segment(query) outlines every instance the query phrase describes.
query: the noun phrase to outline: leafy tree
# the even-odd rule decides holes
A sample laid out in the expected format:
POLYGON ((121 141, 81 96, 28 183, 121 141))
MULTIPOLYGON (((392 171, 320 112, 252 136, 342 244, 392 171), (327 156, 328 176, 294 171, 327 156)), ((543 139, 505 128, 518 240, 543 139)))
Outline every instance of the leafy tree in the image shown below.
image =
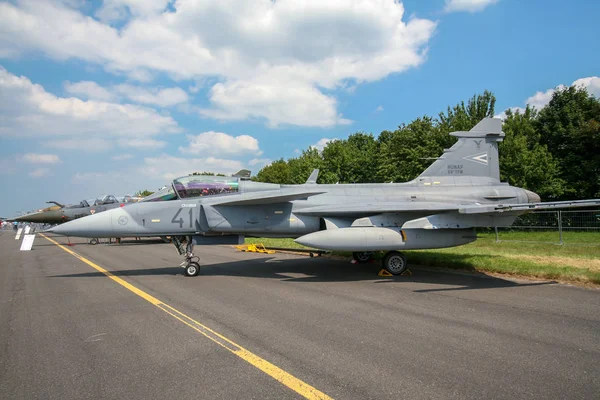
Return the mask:
POLYGON ((268 165, 262 168, 253 179, 255 181, 272 183, 281 184, 290 184, 290 168, 288 162, 282 158, 279 160, 275 161, 268 165))
POLYGON ((136 191, 135 196, 140 197, 145 197, 149 196, 154 193, 154 192, 147 190, 141 190, 137 192, 136 191))
POLYGON ((333 141, 327 144, 322 153, 324 168, 324 179, 342 183, 359 183, 372 182, 376 175, 379 158, 378 149, 379 147, 377 142, 371 134, 359 133, 351 134, 346 140, 339 140, 333 141))
POLYGON ((475 95, 468 101, 466 107, 463 101, 453 107, 448 107, 447 113, 439 112, 439 126, 440 130, 445 132, 460 131, 467 131, 472 128, 485 117, 493 117, 496 99, 492 92, 486 91, 480 95, 475 95))
POLYGON ((600 196, 600 182, 598 177, 600 173, 600 112, 600 100, 589 94, 585 88, 572 86, 567 88, 560 88, 555 91, 549 104, 540 110, 536 123, 536 128, 540 135, 540 143, 547 145, 549 151, 558 159, 561 166, 561 177, 566 181, 565 194, 565 199, 582 198, 587 198, 600 196))
POLYGON ((414 179, 430 165, 432 161, 441 155, 449 138, 455 139, 449 135, 440 131, 432 117, 424 116, 413 121, 407 125, 403 124, 395 132, 382 132, 384 140, 380 140, 380 154, 378 161, 377 177, 379 181, 394 182, 402 182, 414 179))
MULTIPOLYGON (((506 134, 505 140, 499 144, 501 179, 513 185, 529 189, 546 198, 557 199, 580 198, 600 196, 600 139, 600 101, 587 93, 584 89, 572 87, 557 90, 549 104, 541 110, 537 111, 528 106, 524 112, 508 112, 503 129, 506 134)), ((313 148, 306 149, 301 156, 286 161, 281 159, 262 169, 253 180, 277 183, 303 183, 315 167, 320 169, 319 183, 380 182, 400 182, 412 180, 430 165, 447 148, 451 147, 457 140, 448 132, 469 130, 485 117, 493 117, 496 98, 491 92, 486 91, 443 111, 435 118, 425 116, 401 125, 394 131, 383 131, 375 140, 372 135, 359 132, 351 135, 347 139, 330 142, 321 153, 313 148)))
MULTIPOLYGON (((323 158, 317 149, 313 147, 309 147, 309 149, 303 151, 299 157, 288 160, 289 170, 290 174, 288 183, 297 184, 305 183, 308 178, 314 169, 317 168, 321 170, 323 169, 323 158)), ((320 178, 318 183, 324 183, 320 178)))
POLYGON ((565 181, 560 178, 560 170, 558 161, 554 158, 545 145, 539 143, 539 134, 535 128, 536 111, 528 106, 522 114, 518 109, 515 113, 507 109, 503 129, 505 136, 504 141, 499 144, 500 162, 500 176, 502 181, 507 181, 512 185, 532 190, 544 198, 556 199, 564 193, 565 181))
POLYGON ((193 176, 228 176, 225 174, 221 173, 217 173, 206 171, 202 172, 194 172, 188 175, 193 176))

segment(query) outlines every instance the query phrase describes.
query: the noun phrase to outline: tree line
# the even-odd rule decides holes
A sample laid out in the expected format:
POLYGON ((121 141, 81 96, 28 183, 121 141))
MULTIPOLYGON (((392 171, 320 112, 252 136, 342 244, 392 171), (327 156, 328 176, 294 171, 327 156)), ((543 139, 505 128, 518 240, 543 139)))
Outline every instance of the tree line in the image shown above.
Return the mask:
MULTIPOLYGON (((504 140, 499 144, 501 180, 512 185, 532 190, 547 200, 564 200, 600 197, 600 100, 589 94, 585 88, 572 86, 557 89, 547 105, 538 110, 528 105, 524 110, 507 110, 503 124, 504 140)), ((257 181, 284 184, 303 184, 314 168, 320 168, 318 183, 354 183, 405 182, 415 178, 457 140, 450 132, 471 130, 483 117, 494 117, 496 99, 492 92, 486 91, 439 113, 437 117, 423 116, 402 124, 394 131, 383 130, 376 138, 371 133, 359 132, 351 134, 347 139, 331 141, 320 151, 313 147, 306 149, 297 157, 277 160, 261 169, 252 179, 257 181)))

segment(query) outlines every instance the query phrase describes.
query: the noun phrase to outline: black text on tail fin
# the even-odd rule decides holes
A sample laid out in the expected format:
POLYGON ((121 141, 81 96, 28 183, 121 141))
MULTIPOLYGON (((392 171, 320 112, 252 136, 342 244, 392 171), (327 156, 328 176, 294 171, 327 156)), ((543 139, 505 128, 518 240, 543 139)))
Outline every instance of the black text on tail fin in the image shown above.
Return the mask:
POLYGON ((467 132, 462 131, 449 133, 459 139, 450 149, 446 149, 441 157, 439 158, 420 175, 420 177, 445 176, 473 176, 490 177, 499 180, 498 142, 503 140, 504 134, 502 131, 502 120, 494 118, 484 118, 473 128, 467 132))

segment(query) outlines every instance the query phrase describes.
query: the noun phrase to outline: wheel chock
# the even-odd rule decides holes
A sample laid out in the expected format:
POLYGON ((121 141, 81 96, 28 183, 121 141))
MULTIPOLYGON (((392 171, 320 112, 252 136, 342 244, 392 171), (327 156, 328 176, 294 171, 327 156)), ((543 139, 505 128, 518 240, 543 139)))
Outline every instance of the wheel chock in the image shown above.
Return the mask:
POLYGON ((238 251, 252 252, 270 254, 274 254, 275 252, 274 250, 270 250, 266 249, 264 245, 261 243, 259 244, 251 244, 239 245, 235 246, 238 251))
MULTIPOLYGON (((383 277, 391 277, 393 276, 390 272, 385 269, 381 269, 378 274, 378 276, 383 277)), ((400 276, 412 276, 412 272, 408 269, 405 270, 405 271, 400 274, 400 276)))

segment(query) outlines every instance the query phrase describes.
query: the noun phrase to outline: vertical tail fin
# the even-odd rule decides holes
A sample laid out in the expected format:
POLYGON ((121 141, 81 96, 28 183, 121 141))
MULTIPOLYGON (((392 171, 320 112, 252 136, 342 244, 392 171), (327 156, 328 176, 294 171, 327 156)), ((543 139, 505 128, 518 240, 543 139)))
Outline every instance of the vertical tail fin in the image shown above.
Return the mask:
POLYGON ((319 170, 320 169, 314 169, 311 174, 307 180, 305 184, 316 184, 318 178, 319 170))
POLYGON ((498 142, 502 141, 505 134, 502 131, 502 120, 494 118, 484 118, 474 127, 468 132, 461 131, 449 133, 453 136, 457 137, 458 141, 449 149, 445 150, 443 155, 439 158, 422 173, 419 177, 446 176, 473 176, 490 177, 500 180, 499 167, 498 142))

